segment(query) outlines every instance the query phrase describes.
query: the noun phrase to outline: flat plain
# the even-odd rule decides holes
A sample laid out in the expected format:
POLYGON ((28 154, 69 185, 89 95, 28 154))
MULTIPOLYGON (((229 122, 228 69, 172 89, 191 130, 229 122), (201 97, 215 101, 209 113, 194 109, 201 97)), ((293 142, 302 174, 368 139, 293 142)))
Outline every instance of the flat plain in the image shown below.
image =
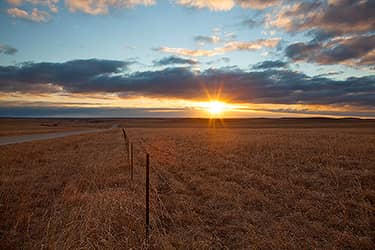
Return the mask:
MULTIPOLYGON (((134 180, 130 181, 128 161, 121 129, 115 129, 108 131, 5 146, 0 147, 0 240, 2 249, 114 249, 144 248, 159 249, 374 249, 375 225, 375 124, 374 120, 339 119, 256 119, 216 121, 215 126, 206 119, 84 119, 75 121, 81 127, 110 127, 113 123, 125 128, 134 147, 134 180), (151 222, 149 246, 145 240, 145 152, 150 153, 151 171, 151 222)), ((72 128, 70 119, 36 120, 23 132, 36 131, 41 123, 58 123, 62 130, 72 128)), ((17 120, 8 119, 7 134, 17 134, 17 120)))

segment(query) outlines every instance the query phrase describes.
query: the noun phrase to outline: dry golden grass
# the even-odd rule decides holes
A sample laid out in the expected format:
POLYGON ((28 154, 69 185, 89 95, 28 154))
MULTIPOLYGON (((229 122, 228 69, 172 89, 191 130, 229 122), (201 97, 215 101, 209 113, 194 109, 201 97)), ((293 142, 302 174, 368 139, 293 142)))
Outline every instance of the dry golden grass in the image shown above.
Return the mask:
POLYGON ((152 162, 154 177, 153 183, 165 208, 168 212, 168 216, 162 218, 163 237, 156 237, 170 243, 173 247, 182 248, 187 246, 194 248, 227 247, 231 249, 246 248, 302 249, 311 248, 351 248, 374 249, 374 205, 375 197, 374 186, 375 138, 374 129, 216 129, 131 129, 130 133, 138 145, 143 145, 152 155, 152 162))
POLYGON ((136 220, 143 220, 142 200, 138 198, 138 190, 130 188, 123 155, 124 147, 120 133, 118 129, 114 132, 100 133, 94 135, 85 135, 0 147, 1 164, 0 175, 0 193, 1 197, 0 216, 2 220, 0 224, 1 236, 0 242, 3 249, 46 248, 58 249, 99 248, 108 248, 115 249, 126 246, 141 246, 143 239, 143 225, 136 220))
POLYGON ((216 129, 198 128, 132 128, 127 130, 135 146, 135 181, 130 183, 123 139, 120 130, 0 147, 0 236, 1 248, 6 249, 114 249, 145 248, 144 229, 144 174, 145 150, 151 154, 151 229, 150 246, 154 249, 206 249, 219 248, 242 249, 252 248, 295 249, 374 249, 375 155, 375 138, 374 127, 365 128, 265 129, 233 128, 216 129))

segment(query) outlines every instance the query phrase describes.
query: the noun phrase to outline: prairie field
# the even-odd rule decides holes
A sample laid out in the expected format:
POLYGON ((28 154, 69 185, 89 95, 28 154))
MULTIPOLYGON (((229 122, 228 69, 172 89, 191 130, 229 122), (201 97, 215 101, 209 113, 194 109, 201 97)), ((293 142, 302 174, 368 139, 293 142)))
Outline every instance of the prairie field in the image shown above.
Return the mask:
POLYGON ((11 145, 0 146, 0 244, 2 249, 234 249, 375 249, 375 243, 375 121, 301 119, 296 121, 236 120, 221 123, 214 127, 205 126, 208 120, 118 119, 113 121, 106 120, 105 124, 112 122, 124 127, 134 147, 134 181, 130 179, 126 149, 121 129, 11 145), (150 154, 151 179, 150 230, 149 241, 145 237, 145 152, 150 154))

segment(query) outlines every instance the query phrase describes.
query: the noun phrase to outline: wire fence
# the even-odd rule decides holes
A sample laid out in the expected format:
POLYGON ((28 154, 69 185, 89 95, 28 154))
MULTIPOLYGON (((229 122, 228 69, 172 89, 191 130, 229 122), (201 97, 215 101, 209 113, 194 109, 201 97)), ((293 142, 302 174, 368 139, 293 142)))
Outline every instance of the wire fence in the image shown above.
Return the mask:
MULTIPOLYGON (((148 244, 149 235, 150 227, 150 158, 149 154, 145 151, 145 160, 146 158, 145 167, 145 173, 146 171, 145 180, 145 188, 146 192, 145 197, 145 231, 146 243, 148 244)), ((134 178, 134 146, 133 142, 131 142, 130 138, 126 132, 124 128, 122 128, 122 131, 125 145, 126 159, 129 165, 129 173, 131 181, 133 182, 134 178)))
MULTIPOLYGON (((150 192, 151 190, 155 199, 160 210, 159 212, 163 211, 163 217, 168 219, 173 222, 172 216, 170 215, 161 198, 159 192, 156 187, 151 184, 150 179, 151 171, 152 169, 152 175, 156 176, 163 184, 168 186, 168 189, 176 193, 176 191, 173 186, 169 184, 167 178, 162 175, 156 167, 151 169, 150 164, 151 157, 149 153, 145 146, 141 143, 136 147, 135 142, 131 141, 130 137, 123 127, 122 130, 125 146, 125 160, 128 164, 129 168, 129 174, 132 184, 134 180, 134 165, 135 153, 136 151, 144 154, 145 164, 145 203, 145 230, 146 244, 148 242, 150 234, 150 192), (137 150, 134 149, 137 148, 137 150)), ((171 153, 149 145, 151 147, 152 151, 156 151, 160 153, 166 153, 171 154, 171 153)), ((156 158, 152 159, 159 164, 164 164, 156 158)), ((160 221, 160 227, 163 222, 160 221)), ((155 222, 158 224, 158 221, 155 222)))
MULTIPOLYGON (((152 190, 156 200, 161 209, 164 213, 163 216, 169 219, 173 224, 173 218, 169 213, 162 200, 157 189, 150 184, 150 155, 144 145, 141 144, 136 147, 145 155, 145 213, 145 233, 146 245, 149 246, 150 226, 150 187, 152 190)), ((129 136, 124 128, 122 128, 123 137, 124 137, 126 156, 126 160, 129 165, 129 173, 132 183, 134 179, 134 152, 135 144, 131 141, 129 136)), ((157 168, 152 168, 152 174, 156 176, 163 184, 168 186, 168 189, 175 193, 177 193, 173 186, 169 183, 167 178, 162 175, 157 168)), ((148 145, 152 151, 156 151, 168 155, 172 155, 172 153, 161 149, 152 145, 148 145)), ((220 238, 216 234, 211 232, 215 239, 221 242, 220 238)), ((208 226, 198 215, 198 219, 201 221, 202 225, 208 226)), ((155 160, 160 164, 164 164, 156 158, 155 160)))

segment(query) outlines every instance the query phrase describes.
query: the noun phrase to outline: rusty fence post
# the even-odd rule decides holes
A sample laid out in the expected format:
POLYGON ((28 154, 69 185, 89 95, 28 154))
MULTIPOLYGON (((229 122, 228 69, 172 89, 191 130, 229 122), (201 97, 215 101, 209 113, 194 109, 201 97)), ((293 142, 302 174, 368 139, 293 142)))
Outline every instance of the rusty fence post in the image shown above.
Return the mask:
POLYGON ((122 130, 124 141, 125 151, 126 149, 127 160, 130 161, 129 156, 130 152, 129 154, 129 141, 128 137, 124 128, 122 128, 122 130))
POLYGON ((122 128, 123 135, 125 143, 126 143, 127 139, 127 135, 125 130, 126 129, 122 128))
POLYGON ((149 188, 150 184, 149 171, 149 155, 147 152, 146 157, 146 223, 145 227, 146 231, 146 240, 148 240, 149 232, 149 188))

